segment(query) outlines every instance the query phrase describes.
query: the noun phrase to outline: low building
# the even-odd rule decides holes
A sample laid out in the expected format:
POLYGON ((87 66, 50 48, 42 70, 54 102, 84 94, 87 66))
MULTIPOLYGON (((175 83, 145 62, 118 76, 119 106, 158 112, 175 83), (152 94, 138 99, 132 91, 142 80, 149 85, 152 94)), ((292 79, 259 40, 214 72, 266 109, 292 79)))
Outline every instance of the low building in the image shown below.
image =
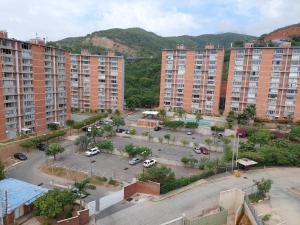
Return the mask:
POLYGON ((8 178, 0 181, 0 202, 1 200, 0 209, 0 224, 14 224, 17 219, 31 212, 33 208, 33 203, 37 198, 41 196, 49 190, 46 189, 39 186, 35 185, 19 180, 11 178, 8 178))

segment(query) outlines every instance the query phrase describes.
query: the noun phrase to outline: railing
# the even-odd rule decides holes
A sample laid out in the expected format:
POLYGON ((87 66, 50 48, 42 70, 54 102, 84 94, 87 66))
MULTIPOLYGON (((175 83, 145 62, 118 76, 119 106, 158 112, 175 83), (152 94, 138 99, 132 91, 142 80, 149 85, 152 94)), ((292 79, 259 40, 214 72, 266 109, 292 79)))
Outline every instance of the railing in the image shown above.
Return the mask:
POLYGON ((255 220, 257 225, 263 225, 263 223, 261 219, 259 217, 256 211, 252 205, 251 204, 249 199, 247 195, 246 194, 244 199, 245 201, 245 205, 246 203, 249 209, 250 209, 251 213, 255 220))

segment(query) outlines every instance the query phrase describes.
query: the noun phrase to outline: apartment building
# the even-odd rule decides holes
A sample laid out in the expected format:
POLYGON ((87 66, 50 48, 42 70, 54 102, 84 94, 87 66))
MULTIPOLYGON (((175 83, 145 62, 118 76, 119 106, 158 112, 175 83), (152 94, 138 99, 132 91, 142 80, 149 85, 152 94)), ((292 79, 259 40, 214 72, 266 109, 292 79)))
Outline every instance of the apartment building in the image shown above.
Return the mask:
POLYGON ((244 48, 231 48, 227 89, 225 111, 224 113, 226 117, 230 111, 241 112, 250 104, 254 104, 256 108, 257 117, 261 119, 285 119, 291 116, 294 121, 300 121, 300 93, 299 89, 300 61, 300 47, 291 47, 290 43, 283 43, 281 46, 272 48, 270 47, 252 47, 254 45, 247 43, 244 48))
POLYGON ((208 45, 201 49, 186 49, 183 45, 179 45, 174 49, 163 49, 162 54, 161 83, 160 84, 160 108, 164 108, 167 110, 174 110, 181 108, 185 111, 191 113, 200 112, 206 115, 219 115, 219 103, 221 87, 221 82, 224 54, 224 50, 220 48, 216 48, 212 45, 208 45))
POLYGON ((122 56, 117 56, 111 51, 104 55, 91 55, 87 50, 83 50, 80 54, 71 54, 71 87, 72 109, 80 111, 104 111, 108 109, 123 111, 124 95, 124 60, 122 56))
POLYGON ((26 42, 8 38, 7 32, 1 30, 0 35, 0 139, 13 138, 22 133, 35 132, 42 132, 46 130, 49 123, 56 123, 64 126, 65 120, 70 118, 70 57, 69 53, 61 49, 45 46, 45 42, 37 39, 26 42))

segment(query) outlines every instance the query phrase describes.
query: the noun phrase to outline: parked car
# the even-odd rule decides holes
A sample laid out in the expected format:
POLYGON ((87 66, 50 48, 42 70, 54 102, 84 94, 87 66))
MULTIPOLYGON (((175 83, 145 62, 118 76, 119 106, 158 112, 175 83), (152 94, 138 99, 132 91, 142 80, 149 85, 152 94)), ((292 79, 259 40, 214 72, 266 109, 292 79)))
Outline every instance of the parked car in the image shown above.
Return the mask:
POLYGON ((14 157, 15 159, 22 160, 22 161, 27 160, 27 156, 24 154, 20 152, 16 153, 15 152, 14 157))
POLYGON ((129 165, 134 165, 139 163, 142 162, 142 159, 138 158, 131 158, 133 159, 129 160, 129 165))
POLYGON ((149 159, 144 161, 143 166, 147 168, 152 166, 156 164, 156 160, 154 159, 149 159))
POLYGON ((207 155, 209 154, 209 150, 205 147, 200 147, 200 150, 202 154, 207 155))
POLYGON ((93 127, 88 127, 87 130, 87 132, 91 132, 92 128, 93 127))
POLYGON ((154 131, 158 131, 162 129, 161 128, 160 126, 156 126, 155 128, 154 126, 154 131))
POLYGON ((194 148, 193 151, 197 154, 201 154, 202 153, 200 148, 198 147, 194 148))
POLYGON ((116 128, 116 133, 125 133, 126 130, 122 128, 118 128, 117 130, 116 128))
POLYGON ((87 132, 88 127, 87 129, 87 127, 83 127, 82 130, 82 131, 87 132))
POLYGON ((186 134, 188 135, 192 135, 194 133, 191 131, 187 131, 186 134))
POLYGON ((125 134, 130 134, 130 130, 125 130, 125 134))
POLYGON ((36 145, 36 148, 42 151, 46 151, 48 149, 48 145, 43 143, 40 143, 36 145))
POLYGON ((74 187, 72 187, 71 190, 71 192, 77 195, 78 197, 83 198, 87 197, 89 194, 88 192, 80 193, 78 188, 74 187))
POLYGON ((95 148, 92 148, 88 150, 85 152, 86 156, 92 156, 97 154, 101 152, 100 151, 97 147, 93 147, 95 148))

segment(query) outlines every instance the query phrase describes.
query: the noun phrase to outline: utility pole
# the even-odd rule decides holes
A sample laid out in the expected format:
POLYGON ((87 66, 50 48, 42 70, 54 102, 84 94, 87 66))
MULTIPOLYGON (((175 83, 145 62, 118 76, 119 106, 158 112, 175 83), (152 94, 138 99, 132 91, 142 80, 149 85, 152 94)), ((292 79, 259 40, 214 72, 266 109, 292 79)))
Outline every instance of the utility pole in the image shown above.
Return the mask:
POLYGON ((235 132, 233 145, 232 152, 232 172, 233 174, 234 164, 234 160, 235 152, 236 138, 236 132, 235 132))

